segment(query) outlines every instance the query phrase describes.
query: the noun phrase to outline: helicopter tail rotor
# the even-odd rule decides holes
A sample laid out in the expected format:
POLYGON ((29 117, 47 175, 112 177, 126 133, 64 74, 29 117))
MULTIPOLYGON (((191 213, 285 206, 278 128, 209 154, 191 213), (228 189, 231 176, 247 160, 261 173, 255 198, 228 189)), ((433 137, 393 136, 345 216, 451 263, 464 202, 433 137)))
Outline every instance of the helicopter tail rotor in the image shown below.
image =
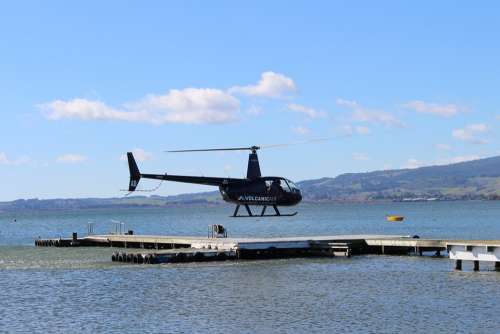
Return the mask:
POLYGON ((141 176, 141 175, 136 162, 132 153, 133 152, 128 152, 127 155, 128 162, 130 175, 129 188, 129 192, 135 191, 136 188, 140 180, 141 176))

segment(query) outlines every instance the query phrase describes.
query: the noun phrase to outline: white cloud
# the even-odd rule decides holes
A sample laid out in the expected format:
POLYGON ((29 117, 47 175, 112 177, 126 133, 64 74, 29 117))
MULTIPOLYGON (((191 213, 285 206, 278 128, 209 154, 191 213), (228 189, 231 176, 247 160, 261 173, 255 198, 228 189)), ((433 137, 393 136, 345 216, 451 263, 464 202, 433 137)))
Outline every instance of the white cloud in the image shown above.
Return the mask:
POLYGON ((251 115, 258 116, 263 114, 263 111, 261 107, 255 106, 250 106, 246 111, 247 114, 251 115))
POLYGON ((351 100, 347 100, 339 98, 338 97, 336 101, 337 105, 352 109, 362 108, 361 107, 356 101, 351 100))
POLYGON ((450 145, 446 144, 436 144, 435 147, 436 149, 444 151, 449 151, 453 148, 450 145))
POLYGON ((403 123, 396 118, 391 114, 382 111, 360 110, 355 110, 353 114, 353 119, 357 121, 364 122, 384 124, 384 125, 398 127, 402 127, 403 123))
POLYGON ((0 164, 8 164, 10 160, 7 157, 5 153, 1 152, 0 153, 0 164))
POLYGON ((382 170, 390 170, 392 169, 392 165, 390 164, 384 164, 382 168, 382 170))
MULTIPOLYGON (((154 156, 150 153, 140 148, 136 148, 131 151, 133 154, 136 161, 143 162, 149 160, 151 160, 153 157, 154 156)), ((127 156, 128 155, 124 154, 120 157, 120 160, 127 161, 127 156)))
POLYGON ((254 85, 242 86, 235 86, 229 89, 229 93, 234 94, 234 93, 260 97, 277 98, 284 97, 295 92, 297 88, 293 80, 285 75, 269 71, 268 71, 261 74, 261 77, 258 83, 254 85))
POLYGON ((66 101, 58 100, 40 105, 40 106, 46 112, 46 116, 50 119, 55 120, 66 118, 77 118, 85 120, 111 120, 134 121, 146 121, 146 114, 139 112, 130 112, 120 111, 112 108, 100 101, 95 101, 78 98, 66 101))
POLYGON ((355 135, 353 134, 364 135, 368 135, 372 132, 371 131, 368 127, 362 126, 358 126, 346 125, 341 127, 342 131, 345 135, 350 136, 355 135))
POLYGON ((444 165, 458 163, 470 161, 480 159, 483 157, 476 155, 470 155, 468 156, 458 156, 446 159, 442 159, 437 161, 435 164, 438 165, 444 165))
POLYGON ((306 116, 311 119, 325 117, 326 113, 323 111, 319 111, 313 108, 307 107, 303 105, 292 103, 287 105, 288 109, 294 112, 300 113, 305 115, 306 116))
POLYGON ((423 167, 428 166, 435 166, 446 165, 464 162, 475 160, 483 158, 483 157, 476 155, 469 155, 467 156, 457 156, 449 158, 441 159, 433 161, 424 162, 413 158, 409 159, 405 165, 401 168, 407 168, 411 169, 423 167))
POLYGON ((452 104, 444 104, 428 103, 423 101, 415 100, 404 104, 402 106, 420 113, 425 113, 432 114, 444 117, 450 117, 462 112, 466 111, 466 109, 462 107, 452 104))
POLYGON ((123 108, 119 109, 111 107, 102 102, 78 98, 66 101, 58 100, 40 105, 49 119, 57 120, 65 118, 73 118, 87 120, 112 120, 136 122, 144 122, 156 124, 173 123, 195 124, 208 123, 224 123, 234 121, 236 117, 236 113, 239 109, 239 101, 232 96, 220 90, 212 89, 187 88, 182 90, 170 90, 166 95, 150 95, 137 102, 126 103, 123 108))
MULTIPOLYGON (((118 106, 111 106, 102 101, 79 98, 64 100, 59 99, 38 105, 48 119, 56 120, 67 119, 96 120, 104 120, 138 122, 157 124, 175 123, 188 124, 226 123, 237 120, 237 114, 240 110, 240 100, 231 94, 237 93, 245 95, 275 98, 286 97, 296 91, 296 86, 293 80, 281 74, 270 71, 261 74, 258 84, 245 86, 235 86, 226 91, 212 88, 196 88, 172 89, 162 95, 150 94, 136 101, 132 101, 118 106)), ((252 107, 246 112, 253 115, 259 115, 263 111, 257 107, 252 107)))
POLYGON ((148 113, 154 114, 156 122, 163 123, 183 123, 188 124, 211 123, 223 123, 230 122, 235 120, 235 114, 239 109, 240 103, 236 98, 218 89, 196 88, 188 88, 181 90, 173 89, 164 95, 150 95, 137 103, 128 104, 128 106, 142 111, 148 113))
POLYGON ((336 102, 338 105, 346 108, 352 110, 352 117, 353 121, 380 124, 393 127, 403 127, 404 123, 391 114, 387 112, 376 110, 367 109, 359 104, 355 101, 350 100, 346 100, 338 98, 336 102))
POLYGON ((0 152, 0 165, 8 165, 12 166, 25 164, 29 162, 30 162, 30 158, 25 156, 14 159, 9 158, 6 153, 2 152, 0 152))
POLYGON ((79 154, 69 153, 71 154, 66 154, 58 157, 56 160, 58 162, 63 163, 67 163, 74 164, 83 162, 87 160, 87 157, 84 156, 79 154))
POLYGON ((479 135, 487 132, 490 130, 486 124, 479 123, 477 124, 470 124, 463 128, 455 129, 452 132, 452 136, 457 139, 475 144, 485 144, 489 142, 484 139, 476 137, 479 135))
POLYGON ((360 126, 356 126, 354 129, 357 134, 364 135, 369 135, 371 132, 369 128, 368 127, 360 126))
POLYGON ((409 169, 413 169, 421 167, 425 165, 426 164, 422 161, 418 160, 414 158, 409 158, 406 163, 402 168, 409 169))
POLYGON ((365 161, 371 159, 364 153, 353 153, 352 156, 353 160, 361 161, 365 161))
POLYGON ((310 129, 306 127, 302 126, 294 126, 291 128, 294 133, 300 135, 308 135, 306 134, 310 133, 310 129))

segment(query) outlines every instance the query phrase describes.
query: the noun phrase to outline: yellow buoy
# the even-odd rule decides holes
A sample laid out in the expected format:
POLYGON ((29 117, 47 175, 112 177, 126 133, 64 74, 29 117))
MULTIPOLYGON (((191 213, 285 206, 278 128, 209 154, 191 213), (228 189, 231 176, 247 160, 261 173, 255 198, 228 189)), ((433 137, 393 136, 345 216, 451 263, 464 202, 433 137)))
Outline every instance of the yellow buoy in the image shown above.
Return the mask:
POLYGON ((404 220, 404 216, 394 215, 387 215, 386 218, 387 221, 392 222, 400 222, 404 220))

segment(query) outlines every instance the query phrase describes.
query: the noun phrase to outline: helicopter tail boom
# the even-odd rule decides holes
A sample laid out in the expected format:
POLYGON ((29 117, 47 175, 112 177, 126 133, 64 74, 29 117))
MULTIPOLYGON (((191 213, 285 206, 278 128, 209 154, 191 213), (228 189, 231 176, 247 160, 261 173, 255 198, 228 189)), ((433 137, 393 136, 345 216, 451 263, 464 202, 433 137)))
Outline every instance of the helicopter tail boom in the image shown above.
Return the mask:
POLYGON ((128 152, 127 155, 128 162, 130 175, 129 188, 129 192, 135 191, 136 188, 140 180, 141 176, 136 162, 131 152, 128 152))
POLYGON ((225 184, 236 182, 240 182, 245 179, 220 178, 218 177, 188 176, 178 175, 158 174, 141 174, 138 167, 133 155, 131 152, 127 152, 127 157, 130 175, 129 186, 128 192, 132 192, 135 191, 138 185, 141 178, 168 181, 197 184, 213 186, 221 186, 225 184))

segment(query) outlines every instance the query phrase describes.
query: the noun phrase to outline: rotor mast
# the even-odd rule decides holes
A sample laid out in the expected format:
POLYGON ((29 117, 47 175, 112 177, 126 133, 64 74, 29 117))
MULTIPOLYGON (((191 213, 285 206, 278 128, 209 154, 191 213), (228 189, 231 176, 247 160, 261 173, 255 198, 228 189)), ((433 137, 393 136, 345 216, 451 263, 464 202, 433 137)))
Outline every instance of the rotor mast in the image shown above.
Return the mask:
POLYGON ((257 151, 257 150, 261 148, 257 146, 253 146, 249 149, 251 149, 251 154, 250 152, 249 157, 247 171, 247 179, 251 180, 256 179, 261 177, 260 165, 258 160, 257 151))

